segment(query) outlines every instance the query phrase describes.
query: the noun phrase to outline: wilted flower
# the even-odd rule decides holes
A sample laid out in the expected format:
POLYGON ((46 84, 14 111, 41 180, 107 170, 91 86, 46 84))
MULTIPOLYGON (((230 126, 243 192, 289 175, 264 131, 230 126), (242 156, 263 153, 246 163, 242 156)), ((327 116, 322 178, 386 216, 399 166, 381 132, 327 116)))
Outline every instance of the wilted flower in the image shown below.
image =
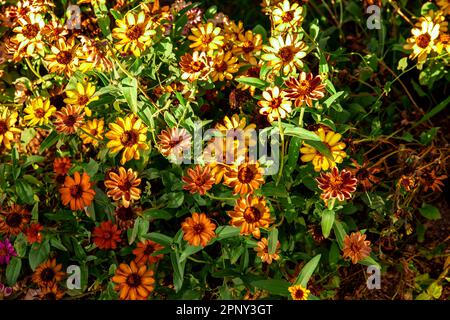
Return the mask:
POLYGON ((18 119, 18 112, 14 112, 10 113, 8 109, 6 108, 2 110, 0 108, 0 147, 3 143, 6 149, 11 149, 11 143, 14 139, 15 135, 21 132, 21 130, 15 127, 16 123, 18 119))

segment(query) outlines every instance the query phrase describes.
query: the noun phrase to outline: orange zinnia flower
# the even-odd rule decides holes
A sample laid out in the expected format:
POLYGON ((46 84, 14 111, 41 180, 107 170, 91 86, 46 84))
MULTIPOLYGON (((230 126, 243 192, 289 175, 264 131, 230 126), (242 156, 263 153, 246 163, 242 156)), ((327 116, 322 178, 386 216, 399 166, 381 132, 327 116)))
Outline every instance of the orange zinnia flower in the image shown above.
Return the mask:
POLYGON ((54 122, 55 128, 58 133, 70 134, 74 134, 78 129, 84 122, 84 112, 82 112, 82 107, 76 106, 68 105, 55 113, 56 119, 54 122))
POLYGON ((233 211, 228 211, 227 213, 231 218, 230 224, 237 227, 241 228, 241 233, 246 235, 250 234, 259 239, 260 237, 260 227, 267 229, 272 221, 269 208, 266 206, 266 202, 264 198, 251 195, 246 196, 248 197, 237 199, 236 204, 233 211))
POLYGON ((133 260, 130 265, 124 264, 120 264, 111 280, 116 284, 115 290, 119 292, 119 300, 146 300, 150 294, 154 289, 154 285, 153 270, 147 270, 147 266, 145 265, 138 266, 133 260))
POLYGON ((184 222, 181 224, 184 235, 184 239, 191 245, 196 246, 206 246, 211 239, 215 237, 215 233, 216 225, 203 213, 193 213, 191 217, 186 218, 184 222))
POLYGON ((63 186, 58 189, 61 195, 62 204, 66 205, 70 204, 71 211, 81 210, 85 207, 90 205, 92 202, 96 193, 92 188, 90 180, 90 176, 86 173, 81 174, 78 172, 74 172, 74 177, 66 176, 63 186))
POLYGON ((258 162, 247 162, 239 165, 237 168, 235 167, 227 170, 224 177, 224 184, 232 188, 234 188, 233 193, 236 194, 244 194, 253 193, 254 190, 259 188, 264 182, 262 175, 263 171, 258 162))
POLYGON ((209 166, 204 167, 197 165, 194 169, 190 169, 192 168, 187 169, 187 176, 182 177, 182 180, 186 183, 183 187, 184 190, 188 190, 192 194, 198 193, 201 195, 205 195, 206 192, 211 189, 214 184, 215 180, 211 174, 211 170, 209 166))
POLYGON ((47 288, 51 287, 59 281, 64 278, 65 274, 62 270, 62 264, 57 264, 55 258, 46 261, 39 265, 36 269, 32 277, 32 281, 40 287, 43 288, 47 288))
POLYGON ((191 145, 191 137, 190 133, 183 128, 172 128, 167 130, 163 130, 159 136, 158 134, 159 144, 159 149, 162 155, 169 157, 170 155, 174 155, 177 161, 183 159, 183 152, 190 149, 191 145))
POLYGON ((130 168, 126 171, 125 167, 119 167, 119 174, 112 171, 109 174, 109 179, 104 182, 106 187, 108 188, 107 195, 115 201, 121 200, 124 207, 128 208, 133 201, 140 199, 141 191, 139 188, 141 181, 142 180, 137 178, 137 172, 135 172, 130 168))
POLYGON ((331 172, 325 173, 321 173, 320 177, 316 178, 317 183, 318 181, 318 187, 323 191, 320 197, 326 201, 330 199, 338 199, 339 201, 343 201, 351 198, 353 192, 355 192, 358 180, 348 171, 344 168, 340 173, 337 167, 332 167, 331 172))
POLYGON ((368 257, 371 251, 370 245, 370 241, 366 240, 366 234, 363 235, 359 232, 354 232, 349 235, 346 235, 344 239, 343 254, 343 258, 351 258, 353 265, 360 261, 368 257))
POLYGON ((273 254, 269 254, 268 245, 269 245, 268 240, 267 238, 263 238, 257 243, 257 247, 254 249, 257 253, 257 256, 261 258, 262 262, 264 262, 268 264, 271 264, 273 260, 279 260, 280 258, 279 253, 280 243, 278 240, 275 252, 273 254))
POLYGON ((54 174, 55 173, 57 175, 66 175, 69 171, 71 167, 72 164, 70 158, 66 157, 61 157, 63 158, 56 158, 53 163, 54 174))
POLYGON ((28 210, 20 205, 12 204, 9 209, 3 210, 0 206, 0 232, 5 234, 9 236, 12 235, 17 235, 23 231, 25 227, 30 221, 31 216, 28 210))
POLYGON ((33 223, 26 229, 25 233, 27 237, 27 240, 29 244, 32 244, 36 242, 41 243, 42 241, 42 236, 40 232, 41 231, 43 230, 43 226, 38 223, 33 223))
POLYGON ((141 242, 137 244, 137 247, 133 250, 133 254, 136 256, 135 261, 138 265, 155 263, 162 259, 163 258, 163 254, 153 255, 153 253, 161 250, 165 248, 161 245, 155 242, 150 240, 146 240, 145 242, 141 242))
POLYGON ((325 85, 321 83, 321 76, 316 76, 314 77, 312 73, 301 72, 298 78, 290 77, 285 83, 288 88, 290 88, 285 91, 287 92, 286 97, 295 100, 294 103, 295 107, 301 107, 305 103, 310 107, 312 107, 312 100, 318 100, 324 97, 324 93, 325 85))
POLYGON ((42 300, 59 300, 63 297, 65 293, 59 289, 58 285, 56 283, 52 285, 54 286, 42 288, 41 289, 39 293, 39 298, 42 300))
POLYGON ((94 242, 99 249, 106 250, 113 249, 113 250, 117 248, 117 242, 121 242, 121 230, 119 230, 117 226, 110 221, 103 221, 99 227, 94 228, 93 234, 94 242))

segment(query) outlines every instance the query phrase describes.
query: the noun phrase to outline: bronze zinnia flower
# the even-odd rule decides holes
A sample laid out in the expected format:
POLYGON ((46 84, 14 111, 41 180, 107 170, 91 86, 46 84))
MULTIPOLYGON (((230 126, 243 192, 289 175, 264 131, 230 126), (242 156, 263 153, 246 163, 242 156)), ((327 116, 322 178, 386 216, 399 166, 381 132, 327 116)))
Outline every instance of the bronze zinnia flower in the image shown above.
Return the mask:
POLYGON ((209 166, 202 167, 198 164, 194 169, 190 169, 192 168, 187 169, 187 176, 182 177, 182 179, 185 183, 183 189, 190 191, 191 194, 198 193, 203 196, 207 191, 211 189, 214 184, 215 180, 211 174, 211 170, 209 166))
POLYGON ((340 172, 335 166, 330 172, 326 173, 321 173, 320 177, 316 178, 316 180, 318 183, 318 187, 323 191, 321 197, 323 199, 326 201, 330 199, 338 199, 339 201, 343 201, 346 199, 350 199, 352 195, 351 194, 356 190, 357 180, 348 170, 344 169, 340 172))
POLYGON ((312 100, 318 100, 324 97, 325 84, 322 84, 321 77, 317 76, 314 77, 312 73, 301 72, 298 78, 290 77, 285 83, 288 88, 286 91, 286 97, 295 100, 294 104, 296 108, 297 107, 301 107, 305 103, 310 107, 312 107, 312 100))
POLYGON ((129 207, 132 201, 140 199, 141 191, 139 188, 141 181, 142 180, 137 178, 137 172, 135 172, 131 169, 126 170, 124 167, 120 167, 118 174, 113 171, 109 172, 109 179, 104 182, 106 187, 108 188, 107 195, 112 198, 116 201, 120 200, 125 208, 129 207))
POLYGON ((360 261, 368 257, 371 251, 370 245, 370 241, 366 240, 366 235, 359 232, 354 232, 344 238, 343 255, 344 258, 350 258, 353 264, 355 264, 360 261))

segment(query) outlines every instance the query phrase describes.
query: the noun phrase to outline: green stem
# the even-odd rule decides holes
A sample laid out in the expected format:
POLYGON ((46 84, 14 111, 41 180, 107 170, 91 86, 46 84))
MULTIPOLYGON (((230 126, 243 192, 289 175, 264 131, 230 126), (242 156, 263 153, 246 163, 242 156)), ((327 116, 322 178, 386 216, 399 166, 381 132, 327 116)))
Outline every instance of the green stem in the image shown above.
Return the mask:
POLYGON ((330 210, 333 210, 336 200, 336 198, 333 198, 331 202, 328 206, 329 211, 330 210))
POLYGON ((284 161, 285 146, 284 143, 284 134, 283 129, 281 125, 281 119, 282 118, 278 117, 278 127, 280 132, 281 142, 281 161, 279 173, 277 178, 276 185, 278 185, 281 179, 283 173, 284 161))
POLYGON ((305 107, 301 107, 299 121, 299 127, 303 127, 303 120, 305 111, 305 107))
POLYGON ((32 72, 39 80, 43 81, 42 77, 40 75, 34 68, 30 62, 28 58, 25 58, 25 60, 27 64, 27 65, 32 72))
POLYGON ((213 195, 208 193, 205 193, 205 195, 211 199, 216 200, 223 200, 227 201, 226 200, 234 201, 237 199, 235 198, 219 197, 213 195))

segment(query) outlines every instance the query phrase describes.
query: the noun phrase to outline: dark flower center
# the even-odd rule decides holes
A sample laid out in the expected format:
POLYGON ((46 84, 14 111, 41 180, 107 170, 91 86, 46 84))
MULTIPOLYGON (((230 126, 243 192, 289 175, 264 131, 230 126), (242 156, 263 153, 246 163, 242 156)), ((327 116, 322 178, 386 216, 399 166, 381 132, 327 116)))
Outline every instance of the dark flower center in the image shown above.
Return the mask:
POLYGON ((126 281, 129 286, 133 288, 134 288, 138 287, 141 283, 142 282, 141 278, 138 274, 134 273, 133 273, 128 276, 126 281))
POLYGON ((121 191, 126 192, 130 191, 131 187, 132 187, 132 183, 127 179, 124 181, 122 181, 122 182, 118 184, 118 187, 121 191))
POLYGON ((255 174, 252 169, 247 166, 245 166, 238 171, 238 178, 241 183, 250 183, 253 179, 255 176, 255 174))
POLYGON ((10 213, 6 218, 6 223, 9 227, 16 228, 20 226, 22 222, 22 215, 18 213, 10 213))
POLYGON ((279 55, 283 62, 289 62, 293 60, 294 54, 293 50, 289 47, 284 47, 279 50, 279 55))
POLYGON ((304 292, 301 290, 296 290, 295 295, 296 299, 302 299, 304 295, 304 292))
POLYGON ((8 130, 8 128, 7 124, 5 120, 0 120, 0 135, 1 135, 5 134, 8 130))
POLYGON ((126 35, 130 40, 137 40, 141 35, 142 37, 143 31, 141 27, 142 26, 136 25, 127 30, 126 35))
POLYGON ((35 38, 39 31, 39 25, 37 24, 27 24, 27 25, 23 27, 23 31, 22 32, 25 37, 29 39, 35 38))
POLYGON ((127 147, 130 147, 136 144, 138 140, 138 135, 135 131, 131 130, 127 131, 126 131, 122 134, 121 139, 122 144, 127 147))
POLYGON ((72 53, 69 51, 61 51, 56 55, 56 59, 59 64, 66 65, 70 63, 72 59, 72 53))
POLYGON ((77 116, 72 114, 70 115, 68 115, 64 120, 64 124, 69 127, 75 126, 74 125, 77 121, 77 116))
POLYGON ((193 61, 191 64, 191 68, 194 72, 198 72, 202 70, 205 66, 204 63, 197 61, 193 61))
POLYGON ((224 61, 222 61, 222 62, 216 65, 215 68, 217 72, 223 72, 227 70, 227 63, 224 61))
POLYGON ((245 209, 243 216, 247 223, 254 223, 259 221, 262 215, 260 211, 255 207, 249 207, 245 209))
POLYGON ((193 228, 194 232, 199 235, 200 234, 203 232, 204 228, 203 224, 197 223, 199 224, 194 225, 193 228))
POLYGON ((130 207, 126 208, 124 207, 120 207, 117 211, 117 216, 120 220, 125 221, 133 220, 135 216, 133 209, 130 207))
POLYGON ((421 48, 427 48, 431 40, 431 36, 427 33, 426 34, 422 34, 418 36, 416 40, 416 44, 421 48))
POLYGON ((109 232, 104 232, 103 237, 104 239, 108 240, 112 238, 112 234, 109 232))
POLYGON ((53 280, 55 276, 55 273, 53 269, 51 268, 46 268, 43 270, 42 271, 40 276, 42 281, 43 280, 45 282, 49 282, 53 280))
POLYGON ((84 105, 88 103, 89 99, 90 98, 85 95, 82 95, 78 97, 78 104, 80 105, 84 105))
POLYGON ((250 77, 255 77, 259 78, 260 70, 258 67, 252 67, 247 70, 247 75, 250 77))
POLYGON ((287 12, 286 11, 282 18, 282 21, 286 23, 292 21, 293 17, 294 19, 294 14, 290 11, 287 12))
POLYGON ((147 245, 144 251, 145 256, 146 255, 150 255, 154 253, 155 251, 155 249, 153 245, 147 245))
POLYGON ((211 36, 209 35, 202 35, 201 38, 201 42, 204 44, 208 44, 213 40, 211 36))
POLYGON ((306 94, 310 92, 310 82, 306 80, 304 80, 300 82, 298 88, 299 93, 304 94, 306 94))
POLYGON ((39 108, 35 110, 35 116, 38 118, 43 118, 45 115, 45 110, 41 108, 39 108))
POLYGON ((83 189, 82 189, 81 185, 75 185, 70 187, 70 193, 73 198, 77 199, 81 198, 83 193, 83 189))
POLYGON ((255 49, 254 45, 252 41, 248 41, 244 42, 244 43, 242 47, 242 51, 243 49, 244 53, 248 53, 247 54, 251 52, 255 49))

